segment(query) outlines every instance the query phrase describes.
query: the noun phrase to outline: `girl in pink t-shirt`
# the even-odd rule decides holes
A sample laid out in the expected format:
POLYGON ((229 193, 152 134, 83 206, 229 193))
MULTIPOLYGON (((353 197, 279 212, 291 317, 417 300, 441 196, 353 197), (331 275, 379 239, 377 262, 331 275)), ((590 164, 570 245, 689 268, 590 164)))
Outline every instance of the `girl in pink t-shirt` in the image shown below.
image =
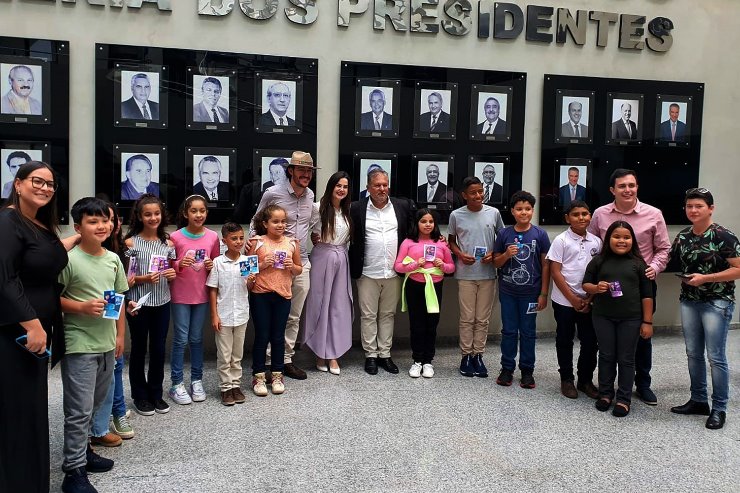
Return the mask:
POLYGON ((203 325, 209 310, 209 300, 206 284, 207 276, 213 265, 212 259, 221 254, 218 236, 215 232, 204 227, 207 214, 207 206, 206 199, 199 195, 191 195, 185 199, 178 212, 177 223, 179 229, 170 236, 175 247, 176 259, 173 264, 177 275, 171 287, 173 325, 174 331, 171 358, 171 374, 172 386, 168 393, 174 402, 184 405, 205 400, 206 396, 202 383, 203 361, 203 325), (184 351, 188 344, 190 348, 191 374, 190 395, 183 382, 184 351))
POLYGON ((406 311, 406 307, 408 302, 409 321, 413 363, 408 374, 415 379, 420 376, 431 378, 434 374, 432 363, 435 352, 437 326, 440 318, 439 310, 442 294, 442 285, 444 274, 454 273, 455 267, 451 253, 446 243, 442 241, 434 210, 424 208, 417 211, 416 219, 409 234, 409 238, 402 242, 394 267, 397 272, 406 275, 402 291, 402 311, 406 311))

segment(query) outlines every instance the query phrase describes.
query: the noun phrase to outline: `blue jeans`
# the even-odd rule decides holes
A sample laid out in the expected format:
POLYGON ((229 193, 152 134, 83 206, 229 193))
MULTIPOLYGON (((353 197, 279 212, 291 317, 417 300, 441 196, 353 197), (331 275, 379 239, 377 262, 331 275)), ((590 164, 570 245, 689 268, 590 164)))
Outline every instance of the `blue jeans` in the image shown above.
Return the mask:
POLYGON ((123 395, 122 372, 124 364, 123 355, 115 360, 113 380, 108 394, 98 410, 94 415, 92 419, 91 435, 97 437, 101 437, 105 435, 109 432, 109 421, 111 414, 115 417, 120 417, 124 415, 126 411, 125 401, 123 395))
POLYGON ((173 387, 183 382, 183 372, 185 347, 189 344, 190 349, 191 381, 202 380, 203 366, 203 325, 209 309, 209 303, 195 304, 183 304, 171 303, 173 323, 173 344, 171 356, 171 379, 173 387))
POLYGON ((535 366, 536 317, 536 313, 526 314, 529 303, 537 303, 537 295, 523 296, 513 296, 499 291, 499 298, 501 306, 501 315, 502 319, 501 362, 501 367, 514 372, 516 365, 517 347, 519 346, 520 357, 519 362, 519 368, 524 371, 533 371, 535 366))
POLYGON ((284 342, 286 325, 291 307, 291 301, 273 292, 266 293, 252 293, 250 301, 250 305, 255 332, 253 351, 253 375, 266 371, 266 349, 269 342, 272 349, 271 359, 272 363, 271 370, 275 372, 282 372, 284 368, 284 356, 285 346, 284 342))
POLYGON ((726 300, 711 300, 705 302, 681 301, 681 316, 691 384, 691 399, 698 402, 707 402, 707 388, 705 350, 709 361, 712 380, 712 410, 726 411, 729 391, 729 371, 726 353, 726 344, 730 321, 736 304, 726 300))

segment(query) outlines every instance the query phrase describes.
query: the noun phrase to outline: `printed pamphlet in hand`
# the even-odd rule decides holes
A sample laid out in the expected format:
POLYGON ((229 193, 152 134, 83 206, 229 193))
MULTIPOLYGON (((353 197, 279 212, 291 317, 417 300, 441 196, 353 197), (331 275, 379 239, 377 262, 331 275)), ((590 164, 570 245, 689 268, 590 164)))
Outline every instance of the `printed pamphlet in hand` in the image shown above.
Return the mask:
POLYGON ((433 262, 436 257, 436 246, 432 245, 425 245, 424 250, 424 259, 428 262, 433 262))
POLYGON ((162 270, 169 268, 169 263, 167 257, 159 255, 152 255, 151 258, 148 271, 152 273, 156 272, 160 272, 162 270), (166 265, 166 267, 162 267, 166 265))
POLYGON ((248 262, 246 261, 241 261, 239 262, 240 276, 243 277, 247 277, 249 274, 249 269, 248 262))
POLYGON ((138 264, 137 257, 133 255, 129 257, 129 263, 127 273, 127 277, 135 276, 136 275, 137 265, 138 264))
POLYGON ((277 269, 285 269, 285 265, 284 264, 285 260, 287 257, 287 251, 277 250, 274 253, 274 262, 273 267, 277 269))
POLYGON ((131 312, 135 312, 142 308, 151 295, 151 292, 148 292, 142 296, 138 301, 136 301, 134 306, 131 310, 131 312))
POLYGON ((487 253, 487 247, 481 246, 477 246, 475 247, 474 248, 474 256, 476 261, 482 261, 482 260, 487 253))
POLYGON ((116 291, 108 290, 104 292, 104 299, 106 303, 102 317, 108 319, 118 320, 120 317, 124 301, 124 295, 115 293, 116 291))
POLYGON ((206 254, 206 250, 204 249, 199 249, 195 251, 195 255, 194 260, 199 263, 204 262, 206 254))
POLYGON ((251 274, 257 274, 259 273, 259 269, 258 256, 254 255, 249 255, 251 256, 247 256, 247 260, 249 272, 251 274))
POLYGON ((526 313, 527 314, 536 314, 538 310, 538 303, 528 303, 528 307, 526 313))

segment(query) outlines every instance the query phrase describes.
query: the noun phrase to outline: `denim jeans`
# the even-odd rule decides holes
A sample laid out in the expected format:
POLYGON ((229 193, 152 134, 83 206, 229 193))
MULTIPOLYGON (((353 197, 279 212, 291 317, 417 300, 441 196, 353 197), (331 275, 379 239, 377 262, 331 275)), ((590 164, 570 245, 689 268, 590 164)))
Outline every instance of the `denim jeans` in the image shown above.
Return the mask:
POLYGON ((252 293, 250 304, 255 332, 253 351, 253 374, 265 372, 266 368, 266 353, 268 342, 272 348, 272 358, 271 371, 276 372, 282 372, 284 368, 284 353, 285 347, 284 342, 286 325, 291 307, 291 301, 273 292, 266 293, 252 293))
POLYGON ((499 291, 502 318, 501 363, 502 368, 512 371, 516 368, 517 345, 519 348, 520 357, 519 362, 519 368, 524 371, 533 371, 535 366, 536 317, 536 313, 526 314, 529 303, 537 303, 537 295, 523 296, 513 296, 499 291))
POLYGON ((195 304, 185 304, 171 303, 173 322, 173 344, 171 356, 171 379, 173 387, 183 382, 183 373, 185 346, 190 345, 191 381, 202 380, 203 360, 203 326, 209 307, 209 303, 195 304))
POLYGON ((94 415, 92 419, 91 436, 100 437, 106 435, 109 431, 109 421, 111 414, 115 417, 120 417, 124 415, 126 411, 125 401, 123 395, 122 373, 124 362, 122 356, 115 360, 114 373, 113 379, 110 390, 108 394, 98 410, 94 415))
POLYGON ((574 380, 573 367, 573 343, 576 333, 580 343, 580 350, 577 363, 578 382, 592 382, 594 373, 597 363, 598 346, 590 312, 584 313, 578 312, 572 307, 559 304, 553 301, 552 305, 556 324, 556 350, 560 376, 562 381, 574 380))
POLYGON ((734 303, 726 300, 711 300, 705 302, 681 301, 681 316, 691 384, 691 399, 698 402, 707 402, 707 388, 705 350, 709 361, 712 381, 712 410, 726 411, 729 391, 729 371, 726 353, 726 345, 730 321, 735 307, 734 303))

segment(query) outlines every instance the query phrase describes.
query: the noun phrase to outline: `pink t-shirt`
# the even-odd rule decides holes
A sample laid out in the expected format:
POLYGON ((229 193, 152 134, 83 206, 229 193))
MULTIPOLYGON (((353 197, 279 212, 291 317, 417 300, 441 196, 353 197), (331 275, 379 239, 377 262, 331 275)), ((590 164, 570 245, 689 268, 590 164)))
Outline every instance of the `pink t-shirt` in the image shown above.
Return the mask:
MULTIPOLYGON (((426 261, 421 267, 417 262, 419 258, 425 257, 425 248, 428 244, 435 247, 435 257, 442 259, 444 263, 441 270, 446 274, 454 273, 455 267, 451 253, 447 244, 441 241, 424 240, 419 243, 411 239, 407 239, 402 242, 394 265, 394 269, 401 274, 414 271, 420 267, 427 268, 431 268, 435 265, 430 261, 426 261), (402 260, 407 256, 415 260, 414 262, 404 265, 402 260)), ((412 280, 419 282, 424 282, 424 274, 416 273, 409 276, 412 280)), ((437 282, 442 280, 444 276, 432 275, 432 281, 437 282)))
POLYGON ((179 261, 188 256, 195 257, 197 250, 204 249, 206 258, 215 259, 220 253, 219 239, 217 233, 205 227, 203 236, 194 239, 184 228, 173 233, 170 238, 174 244, 177 258, 174 266, 177 276, 171 284, 171 302, 182 304, 201 304, 209 301, 206 283, 208 273, 203 262, 197 262, 190 267, 180 268, 179 261))

